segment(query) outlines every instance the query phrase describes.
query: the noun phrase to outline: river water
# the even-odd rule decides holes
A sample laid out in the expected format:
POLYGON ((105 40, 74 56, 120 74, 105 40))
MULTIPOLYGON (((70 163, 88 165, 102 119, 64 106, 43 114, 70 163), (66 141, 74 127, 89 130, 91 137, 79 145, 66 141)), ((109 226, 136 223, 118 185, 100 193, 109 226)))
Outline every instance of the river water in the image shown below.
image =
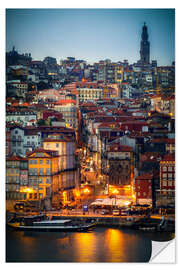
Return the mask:
MULTIPOLYGON (((7 229, 6 232, 6 261, 9 262, 90 262, 148 262, 151 256, 151 239, 153 235, 149 238, 142 233, 137 231, 107 228, 96 227, 92 232, 70 232, 66 233, 60 232, 17 232, 7 229)), ((160 236, 159 240, 170 240, 170 238, 165 239, 164 237, 160 236)))
POLYGON ((145 237, 141 234, 135 231, 106 228, 96 228, 90 232, 74 232, 70 233, 46 232, 17 232, 7 229, 6 248, 6 261, 9 262, 148 262, 151 256, 151 240, 145 237))

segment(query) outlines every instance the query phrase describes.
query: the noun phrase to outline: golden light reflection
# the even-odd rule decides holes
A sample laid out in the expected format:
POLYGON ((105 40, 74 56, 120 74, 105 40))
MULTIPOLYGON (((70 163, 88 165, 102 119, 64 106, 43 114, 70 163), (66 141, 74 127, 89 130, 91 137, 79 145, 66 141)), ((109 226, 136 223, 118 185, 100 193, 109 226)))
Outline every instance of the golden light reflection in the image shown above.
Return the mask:
POLYGON ((96 253, 96 247, 98 246, 96 242, 97 242, 97 238, 96 238, 95 234, 89 233, 78 233, 74 235, 75 246, 80 246, 81 248, 82 249, 78 249, 74 250, 75 256, 77 257, 77 261, 86 262, 93 262, 94 260, 94 256, 96 253))
POLYGON ((36 239, 34 237, 28 236, 27 237, 26 232, 19 232, 18 231, 19 235, 18 237, 22 244, 22 249, 26 251, 24 254, 24 260, 27 255, 28 258, 28 254, 30 251, 30 254, 35 247, 36 249, 36 243, 37 245, 36 239))
POLYGON ((126 244, 126 240, 123 234, 120 230, 114 229, 109 229, 106 231, 105 240, 105 244, 107 248, 109 251, 109 256, 111 253, 111 261, 116 262, 117 262, 121 261, 121 257, 123 259, 125 256, 125 249, 124 251, 126 244))

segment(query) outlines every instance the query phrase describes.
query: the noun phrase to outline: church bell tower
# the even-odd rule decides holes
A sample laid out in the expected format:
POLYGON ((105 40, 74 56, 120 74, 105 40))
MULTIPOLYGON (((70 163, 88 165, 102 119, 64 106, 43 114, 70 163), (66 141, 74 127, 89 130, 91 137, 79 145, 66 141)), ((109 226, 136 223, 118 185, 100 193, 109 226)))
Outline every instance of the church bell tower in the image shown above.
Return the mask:
POLYGON ((140 47, 140 60, 141 64, 145 65, 150 63, 150 42, 148 40, 148 33, 146 24, 145 22, 142 28, 141 40, 140 47))

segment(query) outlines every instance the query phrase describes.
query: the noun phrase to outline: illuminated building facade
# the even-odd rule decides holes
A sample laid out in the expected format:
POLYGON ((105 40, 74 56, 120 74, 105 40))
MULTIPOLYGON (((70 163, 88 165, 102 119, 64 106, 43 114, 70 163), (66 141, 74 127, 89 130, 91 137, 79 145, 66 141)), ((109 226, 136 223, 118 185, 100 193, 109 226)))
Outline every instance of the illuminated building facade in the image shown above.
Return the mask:
POLYGON ((38 199, 49 198, 51 197, 52 187, 53 181, 58 177, 57 174, 59 170, 58 161, 58 153, 59 152, 55 151, 40 149, 36 149, 36 150, 28 154, 28 163, 29 181, 29 185, 35 192, 30 195, 30 199, 38 199))
POLYGON ((66 100, 59 100, 54 106, 54 110, 55 110, 61 113, 63 118, 65 121, 67 127, 73 128, 77 130, 78 128, 78 111, 76 106, 76 102, 77 101, 68 99, 66 100))
POLYGON ((164 157, 160 162, 160 186, 159 195, 160 195, 158 204, 163 205, 170 205, 170 204, 174 205, 175 203, 175 155, 173 154, 168 154, 164 156, 164 157))
POLYGON ((20 157, 15 154, 14 154, 10 156, 9 156, 6 161, 6 199, 9 200, 22 200, 26 199, 26 194, 22 193, 20 193, 20 188, 26 185, 28 185, 28 160, 25 158, 20 157))
MULTIPOLYGON (((131 147, 127 146, 114 144, 115 145, 110 146, 108 152, 107 151, 108 166, 109 170, 108 171, 108 175, 109 180, 108 181, 109 185, 113 185, 114 186, 124 188, 122 187, 130 186, 132 185, 133 171, 133 150, 131 147)), ((124 195, 126 194, 121 194, 124 195)))
POLYGON ((55 178, 53 178, 52 189, 52 203, 54 206, 58 206, 60 202, 65 204, 66 202, 71 200, 73 197, 73 190, 77 187, 79 183, 78 182, 79 177, 78 176, 78 172, 74 169, 76 168, 75 157, 75 142, 73 138, 69 138, 64 136, 63 138, 57 135, 58 136, 52 136, 48 138, 43 141, 43 148, 47 150, 51 150, 59 152, 58 153, 58 165, 59 169, 57 174, 55 178))
POLYGON ((136 198, 136 202, 139 204, 151 204, 152 206, 153 194, 153 178, 152 174, 148 173, 135 177, 135 184, 136 198))
POLYGON ((75 142, 73 138, 63 137, 61 137, 57 135, 58 136, 52 136, 48 138, 43 141, 43 148, 46 150, 58 151, 58 161, 59 171, 63 171, 68 170, 75 169, 75 154, 74 156, 75 148, 75 142))

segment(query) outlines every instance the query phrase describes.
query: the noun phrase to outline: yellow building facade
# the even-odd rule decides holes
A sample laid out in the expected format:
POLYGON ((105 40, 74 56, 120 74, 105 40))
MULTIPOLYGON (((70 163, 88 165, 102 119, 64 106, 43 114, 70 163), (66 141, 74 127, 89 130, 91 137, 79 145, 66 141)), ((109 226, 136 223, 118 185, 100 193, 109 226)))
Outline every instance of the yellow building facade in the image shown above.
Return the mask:
POLYGON ((42 199, 47 197, 51 198, 53 182, 56 181, 58 170, 59 172, 58 159, 58 152, 56 151, 51 151, 42 149, 36 150, 32 152, 28 155, 28 163, 29 181, 29 185, 32 189, 34 191, 28 195, 30 195, 29 199, 42 199))

